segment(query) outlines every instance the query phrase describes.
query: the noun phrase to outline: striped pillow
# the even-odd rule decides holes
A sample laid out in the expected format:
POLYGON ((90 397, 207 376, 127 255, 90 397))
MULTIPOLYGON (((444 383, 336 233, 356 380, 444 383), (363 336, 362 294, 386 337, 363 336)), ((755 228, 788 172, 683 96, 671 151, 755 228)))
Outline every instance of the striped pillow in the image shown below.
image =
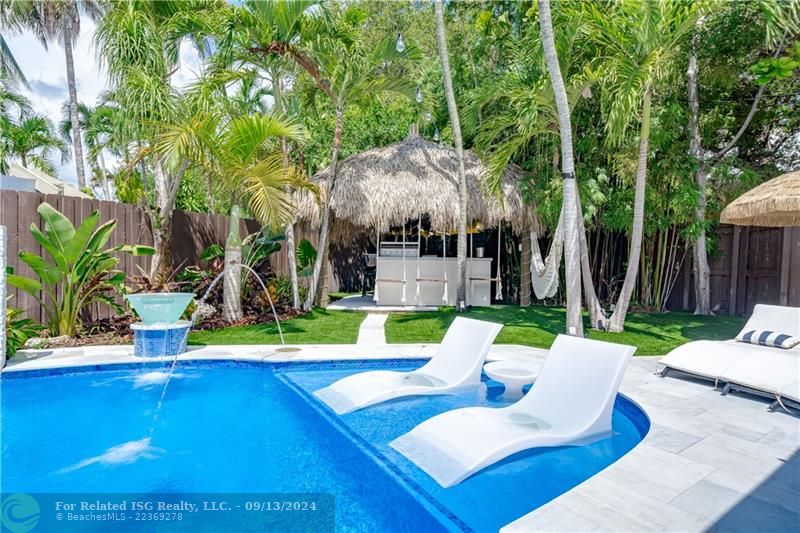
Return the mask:
POLYGON ((794 337, 790 335, 766 330, 750 330, 738 336, 736 340, 740 342, 764 346, 786 349, 790 349, 800 344, 800 337, 794 337))

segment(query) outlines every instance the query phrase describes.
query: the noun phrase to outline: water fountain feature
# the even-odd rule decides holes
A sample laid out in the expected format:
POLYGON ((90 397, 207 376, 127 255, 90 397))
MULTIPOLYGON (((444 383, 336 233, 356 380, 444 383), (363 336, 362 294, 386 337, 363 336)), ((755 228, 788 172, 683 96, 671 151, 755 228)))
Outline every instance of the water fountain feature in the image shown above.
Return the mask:
POLYGON ((128 295, 127 299, 142 321, 132 324, 131 328, 134 332, 134 355, 145 357, 155 357, 171 355, 177 355, 185 351, 191 322, 180 319, 183 313, 195 296, 190 293, 141 293, 128 295))
MULTIPOLYGON (((134 355, 149 357, 174 356, 168 372, 150 372, 146 374, 148 383, 156 383, 163 380, 164 384, 156 406, 148 437, 139 441, 124 444, 111 449, 113 458, 119 456, 118 450, 148 450, 164 400, 178 360, 178 356, 186 350, 189 329, 196 323, 198 311, 225 273, 225 270, 216 276, 196 305, 189 321, 179 319, 195 296, 191 293, 143 293, 128 295, 128 300, 143 322, 131 325, 135 339, 134 355)), ((266 285, 254 269, 247 265, 239 264, 237 266, 244 269, 255 278, 265 294, 270 306, 278 331, 281 343, 285 346, 285 341, 275 307, 266 285)))

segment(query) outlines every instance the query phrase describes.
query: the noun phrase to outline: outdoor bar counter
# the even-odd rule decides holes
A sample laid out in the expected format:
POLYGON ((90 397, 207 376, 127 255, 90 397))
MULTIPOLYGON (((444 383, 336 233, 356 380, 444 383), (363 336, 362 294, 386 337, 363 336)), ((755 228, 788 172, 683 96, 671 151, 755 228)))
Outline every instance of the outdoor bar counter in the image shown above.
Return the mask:
MULTIPOLYGON (((455 306, 457 285, 457 258, 453 257, 444 258, 435 256, 409 257, 395 257, 379 256, 377 260, 376 275, 376 305, 385 305, 455 306), (444 299, 445 285, 446 278, 447 297, 444 299), (405 299, 402 297, 405 285, 405 299)), ((478 306, 489 306, 491 302, 491 258, 467 258, 467 305, 478 306)))

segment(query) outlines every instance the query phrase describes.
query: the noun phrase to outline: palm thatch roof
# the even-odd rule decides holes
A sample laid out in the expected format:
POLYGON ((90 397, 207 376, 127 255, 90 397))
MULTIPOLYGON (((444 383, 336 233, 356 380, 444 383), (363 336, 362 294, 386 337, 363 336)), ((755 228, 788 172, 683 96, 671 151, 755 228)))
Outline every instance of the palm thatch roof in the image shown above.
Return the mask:
MULTIPOLYGON (((339 163, 336 182, 330 204, 334 217, 333 236, 346 234, 356 228, 385 231, 391 226, 401 225, 426 213, 430 218, 431 228, 437 231, 455 230, 458 226, 458 185, 456 152, 454 148, 437 145, 412 132, 405 140, 388 146, 376 148, 350 156, 339 163)), ((499 195, 485 194, 482 186, 486 169, 474 152, 464 151, 465 167, 468 190, 468 221, 478 220, 487 226, 494 226, 503 221, 511 224, 517 233, 536 222, 531 207, 525 205, 517 183, 522 169, 508 166, 502 177, 499 195)), ((318 228, 321 214, 320 205, 309 192, 300 192, 297 198, 298 221, 318 228)), ((328 195, 329 166, 312 177, 323 195, 328 195)))
POLYGON ((721 222, 742 225, 775 227, 800 226, 800 171, 793 171, 763 183, 745 193, 728 205, 721 213, 721 222))

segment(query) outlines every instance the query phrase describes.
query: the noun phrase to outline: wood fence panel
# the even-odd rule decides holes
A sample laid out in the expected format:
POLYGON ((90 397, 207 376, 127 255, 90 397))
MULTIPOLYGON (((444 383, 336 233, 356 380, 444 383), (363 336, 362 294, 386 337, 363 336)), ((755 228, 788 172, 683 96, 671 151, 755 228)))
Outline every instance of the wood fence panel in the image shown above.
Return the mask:
MULTIPOLYGON (((40 218, 36 210, 44 199, 45 195, 18 193, 18 214, 20 218, 17 225, 17 232, 18 252, 27 251, 40 254, 42 250, 29 231, 31 223, 40 224, 40 218)), ((41 322, 45 318, 39 304, 33 297, 22 291, 17 291, 16 306, 25 310, 26 316, 41 322)), ((34 276, 33 271, 16 257, 9 257, 8 261, 13 267, 15 273, 26 276, 34 276)))
MULTIPOLYGON (((800 307, 800 226, 791 229, 745 227, 739 228, 723 225, 718 228, 717 253, 710 259, 712 308, 718 313, 749 314, 756 303, 786 304, 800 307)), ((101 222, 116 218, 117 226, 108 244, 154 244, 145 214, 136 206, 110 202, 25 192, 3 191, 0 195, 0 223, 7 228, 9 265, 20 275, 33 275, 32 270, 18 260, 18 252, 24 249, 41 255, 41 250, 28 229, 32 223, 41 226, 41 220, 36 210, 42 201, 47 201, 59 209, 77 226, 96 208, 101 212, 101 222)), ((228 218, 224 216, 176 211, 173 229, 173 260, 175 265, 188 266, 198 264, 200 255, 205 248, 214 243, 224 245, 228 230, 228 218)), ((356 237, 351 242, 331 248, 329 287, 331 291, 359 289, 359 256, 367 242, 356 237)), ((668 303, 670 309, 693 309, 695 301, 691 265, 691 254, 687 254, 687 264, 677 279, 668 303)), ((12 305, 23 308, 31 319, 42 321, 46 318, 36 299, 12 287, 8 294, 13 296, 12 305)), ((122 255, 118 268, 129 275, 139 275, 139 268, 149 271, 150 258, 122 255)), ((276 274, 288 276, 288 252, 285 244, 279 252, 270 257, 270 267, 276 274)), ((307 238, 316 246, 317 232, 303 225, 295 225, 295 243, 307 238)), ((260 225, 254 220, 241 220, 243 236, 257 231, 260 225)), ((92 311, 94 316, 110 316, 110 310, 102 304, 92 311)))
MULTIPOLYGON (((800 306, 800 227, 789 228, 737 227, 723 225, 718 228, 717 239, 717 252, 710 258, 711 276, 711 305, 715 312, 746 316, 752 313, 753 307, 758 303, 781 305, 800 306)), ((693 310, 695 299, 691 266, 692 258, 687 256, 687 267, 678 279, 668 302, 668 308, 693 310), (682 303, 680 294, 687 294, 682 303)))
POLYGON ((788 280, 787 305, 800 307, 800 227, 794 227, 790 229, 789 237, 790 241, 788 248, 789 259, 787 267, 788 271, 788 280))
MULTIPOLYGON (((34 277, 32 270, 18 260, 19 250, 26 250, 39 254, 43 253, 28 229, 32 223, 41 227, 41 221, 36 209, 45 200, 58 209, 77 227, 94 209, 100 211, 100 224, 114 219, 118 222, 108 242, 108 247, 124 244, 154 245, 145 214, 137 206, 112 202, 27 192, 3 191, 0 197, 0 224, 6 226, 8 239, 8 262, 17 274, 34 277)), ((201 253, 208 246, 215 243, 224 245, 228 227, 228 218, 224 216, 176 211, 173 232, 173 258, 176 267, 182 263, 186 266, 197 264, 201 253)), ((32 296, 9 286, 9 295, 13 296, 11 305, 22 308, 28 317, 41 322, 47 319, 38 302, 32 296)), ((139 267, 148 273, 151 261, 150 257, 135 257, 128 254, 119 254, 120 260, 117 268, 129 276, 140 274, 139 267)), ((93 318, 111 317, 113 313, 107 306, 99 304, 89 311, 93 318)), ((259 229, 258 222, 247 219, 242 221, 243 236, 259 229)), ((122 295, 117 295, 117 302, 122 303, 122 295)))
MULTIPOLYGON (((18 198, 16 192, 3 192, 0 196, 0 225, 6 226, 7 230, 7 264, 16 270, 16 259, 18 256, 18 225, 19 221, 18 212, 18 198)), ((9 286, 7 290, 7 295, 11 297, 11 305, 17 307, 22 307, 21 299, 17 289, 9 286)))

